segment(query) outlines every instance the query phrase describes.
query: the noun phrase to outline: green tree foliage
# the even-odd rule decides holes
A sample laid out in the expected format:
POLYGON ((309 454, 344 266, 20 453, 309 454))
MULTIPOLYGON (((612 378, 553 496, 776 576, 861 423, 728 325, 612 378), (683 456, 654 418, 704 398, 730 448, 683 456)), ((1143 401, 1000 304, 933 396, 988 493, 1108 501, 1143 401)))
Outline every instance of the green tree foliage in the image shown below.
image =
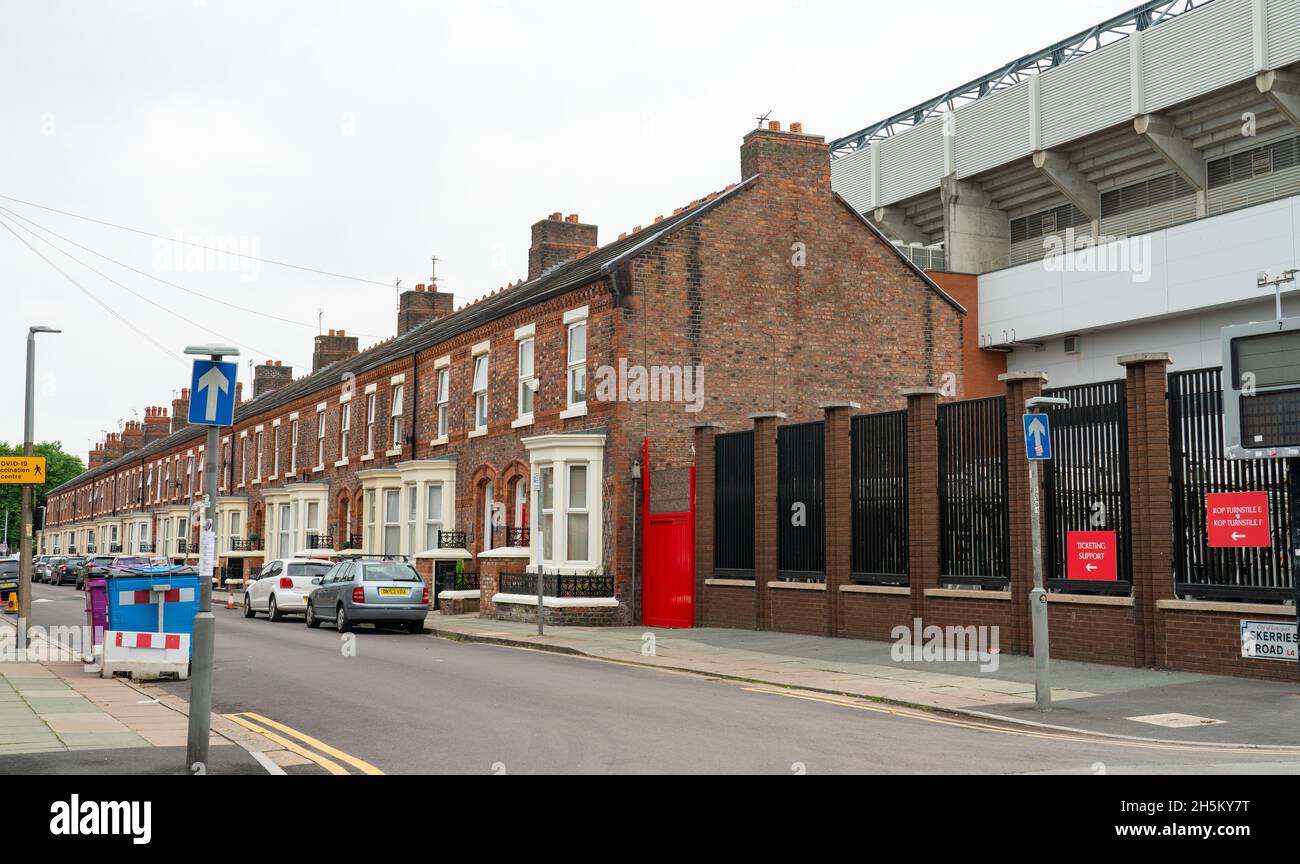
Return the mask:
MULTIPOLYGON (((84 462, 78 457, 64 451, 60 442, 45 442, 34 445, 35 455, 46 457, 47 483, 33 487, 35 512, 34 519, 39 524, 40 508, 45 506, 47 493, 62 484, 86 471, 84 462)), ((0 532, 2 532, 6 513, 8 518, 8 535, 10 549, 17 550, 21 532, 21 485, 2 485, 0 489, 0 532)), ((0 456, 23 456, 22 444, 12 445, 0 440, 0 456)))

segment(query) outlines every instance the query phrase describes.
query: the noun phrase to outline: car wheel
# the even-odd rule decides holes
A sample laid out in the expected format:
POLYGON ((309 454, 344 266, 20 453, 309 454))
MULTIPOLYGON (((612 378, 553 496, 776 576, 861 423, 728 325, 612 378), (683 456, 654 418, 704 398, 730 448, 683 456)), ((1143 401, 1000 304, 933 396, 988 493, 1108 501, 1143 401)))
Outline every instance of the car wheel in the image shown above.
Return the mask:
POLYGON ((406 628, 409 633, 413 635, 422 635, 424 631, 424 621, 413 621, 408 623, 406 628))
POLYGON ((254 618, 256 614, 251 606, 251 600, 249 595, 245 593, 243 601, 243 616, 246 618, 254 618))
POLYGON ((279 611, 274 595, 272 595, 268 602, 268 617, 271 622, 280 622, 283 620, 283 616, 279 611))
POLYGON ((336 631, 342 634, 352 632, 353 627, 352 622, 348 620, 345 608, 343 604, 340 603, 336 611, 335 623, 336 631))
POLYGON ((309 600, 307 604, 305 615, 306 625, 309 629, 316 629, 320 627, 320 622, 315 616, 313 607, 310 600, 309 600))

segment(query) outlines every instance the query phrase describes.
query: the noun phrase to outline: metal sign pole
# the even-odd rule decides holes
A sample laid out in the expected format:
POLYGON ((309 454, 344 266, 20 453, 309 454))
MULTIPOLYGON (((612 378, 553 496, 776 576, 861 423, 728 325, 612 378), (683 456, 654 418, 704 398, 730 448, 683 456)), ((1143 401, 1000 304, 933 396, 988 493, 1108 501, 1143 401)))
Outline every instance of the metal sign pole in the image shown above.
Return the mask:
POLYGON ((1291 565, 1290 569, 1297 620, 1297 674, 1300 679, 1300 457, 1293 457, 1288 460, 1288 485, 1289 517, 1291 533, 1291 565))
POLYGON ((1033 571, 1034 586, 1030 593, 1030 599, 1035 675, 1036 706, 1039 711, 1050 711, 1051 701, 1047 596, 1044 587, 1041 540, 1041 510, 1038 461, 1029 462, 1029 470, 1033 571))

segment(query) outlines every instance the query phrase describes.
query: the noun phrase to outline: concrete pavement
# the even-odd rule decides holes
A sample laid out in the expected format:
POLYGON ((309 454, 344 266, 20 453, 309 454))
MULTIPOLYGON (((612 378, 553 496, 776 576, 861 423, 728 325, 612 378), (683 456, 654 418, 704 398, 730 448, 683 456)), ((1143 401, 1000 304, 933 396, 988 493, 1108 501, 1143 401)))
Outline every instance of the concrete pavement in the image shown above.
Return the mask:
POLYGON ((1052 660, 1053 710, 1043 715, 1034 708, 1034 667, 1032 657, 997 655, 997 669, 983 669, 979 662, 893 660, 892 644, 768 632, 714 629, 668 630, 649 628, 548 628, 546 636, 536 636, 536 625, 460 616, 430 615, 426 628, 438 636, 568 653, 624 662, 955 712, 970 716, 1063 728, 1087 733, 1195 743, 1272 747, 1300 747, 1300 685, 1052 660))

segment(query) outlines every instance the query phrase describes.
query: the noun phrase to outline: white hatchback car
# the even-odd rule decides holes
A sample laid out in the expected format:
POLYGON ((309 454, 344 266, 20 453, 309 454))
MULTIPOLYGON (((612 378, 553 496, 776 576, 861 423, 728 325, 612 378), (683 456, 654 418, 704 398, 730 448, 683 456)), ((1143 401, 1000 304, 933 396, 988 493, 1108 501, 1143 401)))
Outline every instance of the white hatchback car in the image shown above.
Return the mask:
POLYGON ((266 612, 271 621, 282 621, 285 614, 302 614, 306 612, 307 598, 316 587, 313 580, 326 574, 332 567, 331 560, 296 558, 292 559, 273 559, 252 577, 244 593, 243 606, 244 618, 254 618, 258 612, 266 612))

